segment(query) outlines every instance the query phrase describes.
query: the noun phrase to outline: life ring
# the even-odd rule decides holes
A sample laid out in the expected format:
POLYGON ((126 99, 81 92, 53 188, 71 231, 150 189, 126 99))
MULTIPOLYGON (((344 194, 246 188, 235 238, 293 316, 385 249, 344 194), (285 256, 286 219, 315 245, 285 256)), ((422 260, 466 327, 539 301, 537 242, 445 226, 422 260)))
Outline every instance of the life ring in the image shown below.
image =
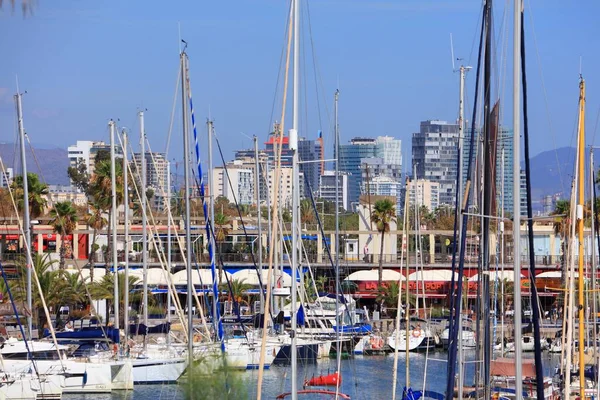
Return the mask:
POLYGON ((196 334, 195 336, 194 334, 193 341, 195 343, 197 343, 202 341, 202 339, 200 335, 196 334))
POLYGON ((412 336, 416 338, 420 337, 421 335, 421 330, 419 328, 412 330, 412 336))

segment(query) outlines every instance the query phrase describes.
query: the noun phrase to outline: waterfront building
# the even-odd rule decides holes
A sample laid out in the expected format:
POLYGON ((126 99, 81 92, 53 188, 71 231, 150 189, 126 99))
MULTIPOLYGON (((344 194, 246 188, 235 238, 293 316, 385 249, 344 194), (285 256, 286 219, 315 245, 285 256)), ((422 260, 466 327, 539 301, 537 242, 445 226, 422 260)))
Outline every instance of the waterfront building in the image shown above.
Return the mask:
POLYGON ((459 125, 445 121, 435 120, 429 120, 420 122, 420 131, 412 134, 412 154, 413 170, 416 166, 416 179, 425 179, 430 181, 439 183, 440 187, 439 192, 439 198, 440 204, 446 204, 454 206, 455 202, 458 152, 459 130, 459 125))

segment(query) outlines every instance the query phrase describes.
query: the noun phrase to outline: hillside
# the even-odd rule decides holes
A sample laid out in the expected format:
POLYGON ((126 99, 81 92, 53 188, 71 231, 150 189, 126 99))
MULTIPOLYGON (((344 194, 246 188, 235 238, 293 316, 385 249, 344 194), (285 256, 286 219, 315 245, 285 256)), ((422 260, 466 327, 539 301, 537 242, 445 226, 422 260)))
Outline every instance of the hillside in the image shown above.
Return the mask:
MULTIPOLYGON (((49 184, 56 184, 69 185, 69 180, 67 170, 69 164, 67 150, 59 148, 34 148, 35 158, 29 147, 26 154, 28 171, 41 175, 41 179, 49 184)), ((20 174, 21 167, 20 162, 20 148, 13 143, 0 143, 0 155, 6 168, 12 167, 16 175, 20 174)))

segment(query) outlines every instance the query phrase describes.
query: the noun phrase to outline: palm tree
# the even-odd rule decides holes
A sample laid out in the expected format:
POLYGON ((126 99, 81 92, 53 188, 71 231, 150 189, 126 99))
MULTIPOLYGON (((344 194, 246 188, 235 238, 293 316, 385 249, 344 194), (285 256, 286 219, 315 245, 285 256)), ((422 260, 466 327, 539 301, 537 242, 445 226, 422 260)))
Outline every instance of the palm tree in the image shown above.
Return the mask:
POLYGON ((230 300, 233 300, 236 307, 235 313, 239 315, 239 304, 246 301, 243 300, 243 296, 247 294, 247 291, 253 287, 251 284, 245 283, 245 279, 237 280, 239 279, 230 280, 229 284, 225 283, 220 285, 220 290, 228 292, 228 296, 230 300))
MULTIPOLYGON (((218 254, 222 256, 222 246, 226 239, 229 233, 228 227, 230 222, 225 214, 221 213, 217 213, 215 216, 215 220, 214 222, 216 226, 215 237, 219 250, 218 254)), ((223 268, 222 263, 219 263, 219 281, 223 280, 222 279, 223 268)))
MULTIPOLYGON (((32 286, 32 316, 40 323, 44 314, 43 309, 42 294, 48 307, 56 310, 63 305, 72 303, 73 295, 66 287, 66 282, 64 278, 65 271, 53 268, 57 260, 50 260, 50 254, 35 254, 33 257, 33 267, 41 288, 41 293, 38 289, 38 286, 34 279, 32 286)), ((16 288, 10 287, 16 299, 24 301, 26 297, 25 283, 21 281, 19 287, 16 288)), ((27 269, 27 264, 24 258, 18 265, 21 275, 24 276, 27 269)))
POLYGON ((90 211, 86 218, 86 223, 93 229, 91 250, 89 251, 88 261, 90 265, 90 281, 93 282, 94 276, 95 257, 94 256, 97 250, 98 245, 96 243, 97 236, 97 232, 103 229, 107 225, 108 221, 103 215, 103 211, 100 204, 95 200, 89 204, 90 211))
POLYGON ((65 245, 66 241, 66 236, 71 235, 76 227, 78 219, 77 210, 70 201, 57 202, 50 211, 50 217, 52 218, 49 223, 53 228, 54 232, 61 236, 61 244, 59 252, 60 254, 60 261, 59 265, 61 270, 64 269, 65 261, 65 255, 66 249, 65 245))
MULTIPOLYGON (((95 204, 103 211, 108 213, 108 222, 112 217, 112 187, 111 164, 110 160, 104 160, 97 163, 95 167, 94 173, 90 181, 89 190, 95 204)), ((124 194, 123 179, 123 171, 121 163, 115 163, 116 189, 117 204, 122 204, 124 194)), ((110 264, 106 263, 106 269, 108 274, 110 264)), ((108 251, 110 254, 110 246, 112 245, 109 241, 108 251)), ((109 227, 108 236, 110 241, 110 225, 109 227)))
POLYGON ((551 215, 555 215, 553 223, 554 234, 561 238, 561 260, 562 280, 564 284, 566 281, 566 256, 567 238, 571 230, 571 225, 570 202, 566 200, 558 200, 556 203, 555 208, 551 215))
MULTIPOLYGON (((382 303, 389 309, 393 310, 390 316, 395 318, 397 312, 398 298, 400 291, 400 287, 398 282, 393 281, 385 285, 380 285, 378 294, 376 299, 377 303, 382 303)), ((409 304, 414 305, 416 304, 416 299, 414 295, 409 294, 409 304)))
POLYGON ((379 262, 379 272, 378 283, 381 287, 383 275, 383 257, 385 233, 389 232, 390 228, 390 223, 396 221, 395 214, 396 216, 395 205, 390 199, 377 200, 374 205, 372 214, 371 215, 371 222, 375 223, 377 229, 381 234, 381 240, 379 262))
POLYGON ((314 213, 313 207, 312 206, 312 202, 308 199, 302 199, 300 203, 300 213, 301 223, 306 225, 307 224, 314 224, 316 219, 314 213))
MULTIPOLYGON (((114 273, 109 273, 104 275, 101 281, 97 282, 93 282, 90 286, 90 292, 92 299, 97 300, 105 299, 111 306, 114 302, 114 273)), ((139 278, 133 276, 129 276, 129 301, 132 303, 140 303, 143 297, 143 292, 140 290, 136 290, 136 284, 139 278)), ((122 310, 125 306, 124 302, 125 294, 125 277, 124 273, 118 273, 119 301, 119 308, 122 310)), ((149 291, 148 299, 151 306, 154 302, 154 298, 149 291)), ((110 305, 106 312, 106 321, 109 321, 110 305)), ((123 325, 123 319, 119 322, 123 325)), ((123 314, 121 314, 120 318, 123 318, 123 314)))
MULTIPOLYGON (((48 194, 48 185, 40 181, 38 175, 34 173, 27 173, 28 193, 28 200, 30 212, 30 217, 34 219, 44 214, 47 203, 45 196, 48 194)), ((15 191, 15 195, 17 199, 17 204, 18 210, 22 212, 24 203, 23 186, 24 181, 22 175, 15 177, 12 186, 15 191)))

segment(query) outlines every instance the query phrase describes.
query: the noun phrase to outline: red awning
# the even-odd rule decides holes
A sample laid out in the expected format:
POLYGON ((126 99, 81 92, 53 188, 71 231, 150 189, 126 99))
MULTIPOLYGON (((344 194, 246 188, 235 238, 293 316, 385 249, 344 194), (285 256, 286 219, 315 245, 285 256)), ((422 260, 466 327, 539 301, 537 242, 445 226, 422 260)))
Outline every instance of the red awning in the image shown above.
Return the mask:
POLYGON ((6 234, 8 235, 5 235, 5 239, 10 240, 15 240, 19 239, 19 235, 10 234, 6 234))

